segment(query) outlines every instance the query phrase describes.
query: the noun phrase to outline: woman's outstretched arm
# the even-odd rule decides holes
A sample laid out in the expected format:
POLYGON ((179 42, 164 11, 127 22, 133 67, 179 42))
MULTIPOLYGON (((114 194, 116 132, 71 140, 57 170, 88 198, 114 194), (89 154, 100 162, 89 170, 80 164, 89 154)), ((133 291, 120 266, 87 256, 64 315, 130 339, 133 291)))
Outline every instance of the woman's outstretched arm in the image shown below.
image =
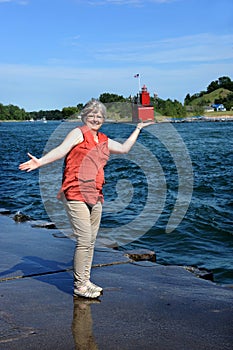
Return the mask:
POLYGON ((139 123, 136 128, 125 142, 123 143, 118 142, 111 139, 109 139, 108 144, 109 149, 110 153, 119 154, 123 154, 128 153, 135 143, 138 137, 141 130, 141 129, 154 123, 153 121, 149 121, 144 123, 143 122, 139 123))
POLYGON ((53 149, 45 155, 39 159, 29 153, 27 154, 30 158, 30 160, 19 165, 19 169, 22 170, 29 172, 38 168, 42 166, 53 162, 66 156, 68 153, 74 146, 83 141, 83 136, 81 131, 78 127, 69 133, 61 144, 57 147, 53 149))

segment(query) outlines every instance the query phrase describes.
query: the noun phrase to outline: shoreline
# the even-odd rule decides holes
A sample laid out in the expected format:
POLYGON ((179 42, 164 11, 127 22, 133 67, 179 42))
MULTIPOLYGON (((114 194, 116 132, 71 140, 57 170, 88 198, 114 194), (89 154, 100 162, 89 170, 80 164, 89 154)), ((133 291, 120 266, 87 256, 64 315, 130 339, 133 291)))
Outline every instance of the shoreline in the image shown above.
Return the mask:
MULTIPOLYGON (((206 122, 218 122, 216 121, 225 122, 223 121, 228 122, 233 121, 233 111, 232 114, 226 114, 219 112, 217 113, 205 114, 198 116, 177 117, 165 116, 161 116, 155 115, 155 123, 176 122, 197 122, 195 121, 201 122, 199 121, 206 122)), ((109 118, 108 120, 107 118, 105 123, 126 123, 137 124, 134 122, 130 119, 125 118, 119 119, 113 119, 109 118)), ((29 120, 0 120, 0 124, 3 123, 18 122, 39 123, 43 123, 43 121, 39 120, 33 121, 33 122, 29 120)), ((75 119, 67 118, 69 119, 57 120, 47 120, 47 122, 81 122, 81 120, 79 119, 75 119)))
POLYGON ((1 294, 1 322, 2 328, 0 343, 2 350, 16 350, 20 349, 35 350, 50 350, 55 348, 59 350, 90 349, 132 350, 146 349, 181 350, 188 345, 191 350, 231 350, 233 339, 232 329, 233 315, 232 310, 233 288, 219 286, 205 280, 197 278, 191 273, 178 266, 162 266, 149 261, 131 261, 120 252, 108 249, 95 250, 92 274, 93 282, 104 287, 104 293, 99 299, 91 300, 71 296, 73 281, 71 267, 74 244, 68 239, 56 239, 50 234, 45 236, 44 229, 33 229, 25 223, 19 224, 15 223, 8 217, 0 216, 2 242, 0 248, 2 262, 0 266, 0 276, 6 280, 0 282, 1 294))
MULTIPOLYGON (((161 266, 176 266, 190 272, 197 278, 209 281, 215 285, 226 287, 233 288, 233 284, 231 283, 218 282, 214 280, 214 275, 213 271, 206 268, 200 268, 194 265, 179 265, 171 264, 163 263, 165 264, 157 263, 156 258, 156 252, 146 249, 140 248, 136 248, 128 251, 124 250, 119 250, 113 247, 106 245, 102 245, 102 241, 98 242, 97 240, 95 249, 108 249, 112 251, 116 251, 123 254, 133 260, 137 261, 146 260, 151 261, 161 266), (144 256, 144 258, 141 257, 144 256)), ((49 221, 39 220, 34 220, 29 217, 21 212, 14 214, 11 211, 4 208, 0 208, 0 224, 2 218, 7 218, 11 220, 11 224, 16 225, 26 225, 32 230, 41 230, 45 232, 47 230, 48 235, 50 234, 56 239, 60 240, 60 239, 69 241, 74 242, 74 241, 60 231, 53 222, 49 221)), ((0 277, 0 282, 2 281, 0 277)))

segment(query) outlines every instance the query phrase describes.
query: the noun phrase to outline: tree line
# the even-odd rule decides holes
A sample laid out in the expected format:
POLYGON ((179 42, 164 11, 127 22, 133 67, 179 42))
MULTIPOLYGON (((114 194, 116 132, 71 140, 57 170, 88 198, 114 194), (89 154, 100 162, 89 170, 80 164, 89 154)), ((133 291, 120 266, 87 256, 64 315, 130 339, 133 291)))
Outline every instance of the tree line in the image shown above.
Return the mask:
MULTIPOLYGON (((34 120, 41 120, 45 118, 48 120, 65 120, 69 118, 73 118, 77 117, 80 113, 84 105, 80 103, 76 106, 65 107, 61 110, 44 110, 29 112, 27 112, 23 109, 11 104, 9 105, 4 105, 0 103, 0 120, 4 120, 8 121, 15 120, 21 121, 34 120)), ((98 98, 101 102, 107 105, 108 112, 108 116, 113 119, 115 118, 119 119, 130 116, 132 112, 131 107, 131 97, 125 98, 121 95, 114 94, 108 93, 103 93, 98 98)), ((176 117, 184 117, 186 114, 186 110, 184 106, 180 102, 176 100, 172 101, 171 99, 163 100, 159 98, 155 99, 154 97, 151 97, 151 103, 154 107, 156 114, 171 116, 176 117)))
POLYGON ((199 103, 199 107, 202 107, 209 102, 209 98, 205 99, 205 96, 217 90, 222 88, 223 89, 229 90, 230 93, 228 94, 224 97, 218 97, 214 99, 213 103, 216 104, 224 104, 226 110, 230 110, 233 106, 233 82, 229 77, 225 76, 223 76, 214 81, 211 82, 207 87, 206 91, 201 91, 198 93, 192 94, 194 95, 187 94, 185 98, 184 103, 185 106, 192 105, 192 102, 198 99, 202 98, 199 103))
MULTIPOLYGON (((170 116, 176 118, 183 118, 187 116, 188 110, 187 106, 191 105, 194 100, 212 92, 220 88, 226 89, 232 92, 225 97, 213 101, 216 103, 223 103, 227 110, 231 109, 233 105, 233 81, 228 77, 223 76, 209 84, 206 91, 202 91, 193 95, 187 94, 184 101, 184 104, 176 100, 169 99, 165 100, 157 97, 151 97, 151 103, 154 107, 155 112, 155 116, 158 115, 170 116)), ((29 112, 27 112, 22 108, 11 104, 7 105, 0 104, 0 120, 17 120, 21 121, 28 120, 40 120, 44 118, 48 120, 63 120, 79 115, 83 107, 83 103, 79 103, 75 106, 71 106, 65 107, 61 110, 56 109, 54 110, 44 110, 29 112)), ((124 96, 110 93, 102 93, 98 99, 105 104, 106 103, 111 116, 117 116, 121 118, 131 115, 131 102, 135 97, 130 96, 125 98, 124 96)), ((198 105, 191 110, 193 112, 198 114, 203 111, 203 105, 198 105)))

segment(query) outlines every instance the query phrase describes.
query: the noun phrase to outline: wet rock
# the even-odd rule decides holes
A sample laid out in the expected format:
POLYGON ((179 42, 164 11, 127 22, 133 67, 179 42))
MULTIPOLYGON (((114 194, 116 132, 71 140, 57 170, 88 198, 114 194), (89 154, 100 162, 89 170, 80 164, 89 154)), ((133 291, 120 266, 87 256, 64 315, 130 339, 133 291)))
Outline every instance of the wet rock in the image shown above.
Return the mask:
POLYGON ((127 251, 123 254, 126 256, 135 261, 143 261, 148 260, 146 261, 156 262, 156 253, 153 251, 152 251, 145 249, 141 249, 137 250, 133 250, 127 251))
POLYGON ((31 225, 34 228, 41 228, 52 229, 56 229, 56 227, 55 223, 51 222, 37 222, 31 225))
POLYGON ((53 237, 58 238, 69 238, 69 237, 60 232, 56 233, 53 233, 53 235, 52 233, 53 237))
POLYGON ((4 209, 6 208, 0 208, 0 215, 10 215, 11 214, 10 210, 4 209))
POLYGON ((15 221, 16 222, 25 222, 31 220, 30 216, 27 215, 19 211, 13 216, 13 218, 15 221))
POLYGON ((214 281, 213 272, 207 269, 195 267, 193 266, 185 266, 184 268, 188 271, 193 273, 196 277, 201 278, 207 280, 214 281))

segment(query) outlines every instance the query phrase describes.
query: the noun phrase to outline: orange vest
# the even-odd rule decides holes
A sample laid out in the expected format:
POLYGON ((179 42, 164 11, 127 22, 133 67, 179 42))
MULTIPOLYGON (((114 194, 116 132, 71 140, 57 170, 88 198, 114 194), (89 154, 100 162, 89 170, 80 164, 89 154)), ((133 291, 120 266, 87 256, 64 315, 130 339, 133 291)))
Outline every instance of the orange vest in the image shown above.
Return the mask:
POLYGON ((103 196, 102 189, 104 182, 104 167, 109 159, 108 138, 105 134, 98 132, 98 143, 95 142, 91 132, 87 126, 83 126, 79 128, 82 131, 84 140, 79 144, 73 147, 66 157, 65 162, 65 169, 63 175, 62 187, 60 193, 63 192, 67 200, 76 200, 85 202, 91 205, 96 204, 99 200, 103 203, 103 196))

